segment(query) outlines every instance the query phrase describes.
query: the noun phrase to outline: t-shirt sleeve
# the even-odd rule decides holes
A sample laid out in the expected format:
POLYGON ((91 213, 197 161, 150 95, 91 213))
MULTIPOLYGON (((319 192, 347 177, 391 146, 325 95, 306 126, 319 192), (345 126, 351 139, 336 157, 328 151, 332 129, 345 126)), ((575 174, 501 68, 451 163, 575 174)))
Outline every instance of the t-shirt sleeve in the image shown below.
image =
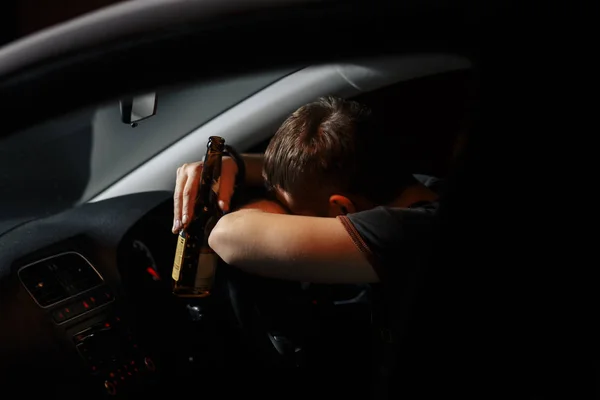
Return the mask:
POLYGON ((390 275, 394 275, 398 268, 408 265, 414 265, 412 258, 421 253, 423 244, 429 242, 432 223, 432 213, 425 210, 382 207, 377 207, 369 210, 337 217, 342 223, 355 244, 367 258, 382 282, 390 279, 390 275))

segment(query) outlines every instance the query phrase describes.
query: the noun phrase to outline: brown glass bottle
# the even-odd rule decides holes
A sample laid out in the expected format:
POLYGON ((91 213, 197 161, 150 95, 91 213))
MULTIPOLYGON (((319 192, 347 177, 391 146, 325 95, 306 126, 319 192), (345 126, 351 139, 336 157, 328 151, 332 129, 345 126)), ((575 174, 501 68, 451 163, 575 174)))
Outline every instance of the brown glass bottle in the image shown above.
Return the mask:
POLYGON ((211 136, 208 141, 206 154, 202 170, 194 212, 193 220, 183 229, 179 233, 174 263, 172 272, 173 286, 173 292, 177 297, 194 298, 200 298, 210 296, 215 272, 219 257, 208 245, 208 238, 213 228, 223 213, 218 206, 218 197, 222 158, 225 147, 225 142, 223 138, 215 136, 211 136))

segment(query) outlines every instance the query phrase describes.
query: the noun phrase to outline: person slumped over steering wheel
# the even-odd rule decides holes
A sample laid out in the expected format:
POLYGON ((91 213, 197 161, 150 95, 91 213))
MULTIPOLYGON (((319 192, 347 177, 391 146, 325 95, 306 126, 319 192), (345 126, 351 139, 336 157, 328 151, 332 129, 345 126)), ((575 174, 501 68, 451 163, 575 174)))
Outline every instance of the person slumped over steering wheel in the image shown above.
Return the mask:
MULTIPOLYGON (((264 155, 244 155, 247 185, 267 185, 276 200, 258 200, 230 213, 229 206, 237 170, 234 160, 223 158, 219 205, 226 213, 214 228, 209 238, 209 244, 226 263, 250 273, 266 277, 315 283, 346 284, 381 283, 382 290, 380 308, 387 310, 375 319, 379 340, 384 343, 393 343, 396 335, 393 310, 406 273, 414 267, 414 257, 423 242, 428 240, 430 222, 437 207, 438 195, 420 182, 394 158, 381 155, 381 143, 377 138, 382 126, 367 107, 355 102, 333 97, 325 97, 301 107, 286 119, 273 137, 264 155)), ((173 233, 177 232, 191 220, 202 162, 194 162, 178 168, 175 195, 173 233)), ((378 346, 383 353, 393 352, 392 346, 378 346)))

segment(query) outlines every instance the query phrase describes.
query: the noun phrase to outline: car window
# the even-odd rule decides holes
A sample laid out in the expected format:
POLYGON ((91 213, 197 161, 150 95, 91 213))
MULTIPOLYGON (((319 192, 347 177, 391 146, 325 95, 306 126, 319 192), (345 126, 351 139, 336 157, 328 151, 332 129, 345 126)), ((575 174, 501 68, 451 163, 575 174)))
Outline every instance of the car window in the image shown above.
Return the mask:
MULTIPOLYGON (((135 128, 121 122, 118 100, 91 109, 81 110, 0 140, 0 220, 49 214, 86 201, 162 150, 221 113, 293 71, 286 69, 230 78, 226 80, 209 82, 176 90, 159 91, 157 112, 155 116, 138 124, 135 128)), ((35 110, 23 110, 24 117, 35 110)))

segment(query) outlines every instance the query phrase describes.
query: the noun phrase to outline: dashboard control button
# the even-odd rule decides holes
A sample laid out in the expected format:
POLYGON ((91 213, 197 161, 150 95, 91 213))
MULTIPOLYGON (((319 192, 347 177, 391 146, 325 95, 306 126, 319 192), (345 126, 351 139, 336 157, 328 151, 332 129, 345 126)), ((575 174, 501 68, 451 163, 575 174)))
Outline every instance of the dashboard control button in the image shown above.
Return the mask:
POLYGON ((113 300, 113 296, 111 291, 107 289, 105 289, 101 291, 101 297, 103 297, 103 300, 107 302, 111 301, 113 300))
POLYGON ((78 316, 86 312, 108 303, 114 300, 114 296, 109 288, 105 286, 96 289, 83 298, 63 306, 53 311, 52 316, 55 322, 61 323, 70 319, 78 316))
POLYGON ((53 312, 53 318, 57 323, 66 321, 80 314, 79 309, 71 304, 69 304, 58 309, 53 312))
POLYGON ((67 318, 67 316, 62 309, 57 309, 59 310, 55 310, 52 314, 54 321, 58 323, 65 321, 67 318))
POLYGON ((69 306, 65 307, 65 310, 68 309, 71 316, 71 318, 79 315, 87 311, 87 310, 81 301, 76 301, 78 302, 71 303, 69 306))
POLYGON ((85 301, 92 307, 97 307, 108 303, 112 301, 114 297, 110 289, 105 286, 96 289, 86 297, 85 301))
POLYGON ((66 305, 59 308, 55 310, 52 314, 54 321, 58 323, 66 321, 70 319, 78 316, 91 309, 90 305, 84 301, 78 301, 66 305))

